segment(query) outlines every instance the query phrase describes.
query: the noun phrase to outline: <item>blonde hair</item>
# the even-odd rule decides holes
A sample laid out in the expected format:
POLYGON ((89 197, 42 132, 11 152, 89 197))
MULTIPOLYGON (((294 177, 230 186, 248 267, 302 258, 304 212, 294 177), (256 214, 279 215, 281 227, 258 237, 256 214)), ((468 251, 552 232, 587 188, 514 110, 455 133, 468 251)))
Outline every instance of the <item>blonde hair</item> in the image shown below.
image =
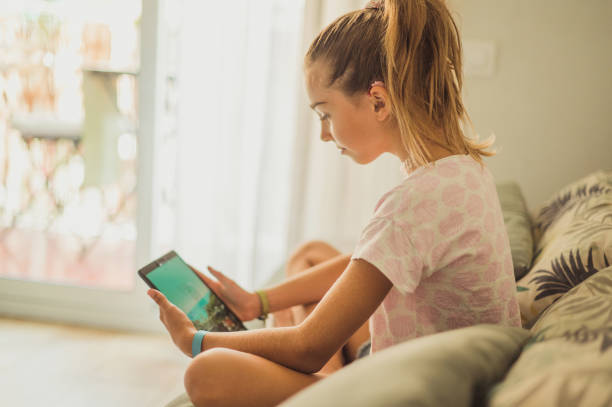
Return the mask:
POLYGON ((432 161, 432 156, 425 141, 433 142, 453 151, 468 154, 482 164, 482 156, 493 156, 495 152, 485 150, 494 143, 492 138, 480 143, 463 132, 463 124, 472 125, 461 99, 462 71, 461 43, 458 29, 443 0, 386 0, 377 6, 354 11, 341 16, 320 32, 311 45, 305 57, 305 64, 308 66, 321 59, 330 67, 329 87, 336 83, 347 96, 369 91, 370 84, 378 80, 383 81, 390 97, 392 112, 397 121, 403 145, 408 155, 405 165, 410 170, 432 161), (437 142, 434 137, 440 134, 443 144, 437 142))

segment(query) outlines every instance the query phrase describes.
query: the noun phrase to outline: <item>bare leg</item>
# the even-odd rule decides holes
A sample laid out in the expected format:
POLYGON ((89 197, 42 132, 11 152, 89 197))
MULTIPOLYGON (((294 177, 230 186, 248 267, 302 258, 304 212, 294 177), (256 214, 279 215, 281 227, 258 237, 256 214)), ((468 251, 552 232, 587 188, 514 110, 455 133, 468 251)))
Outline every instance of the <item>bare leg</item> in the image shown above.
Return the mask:
MULTIPOLYGON (((354 359, 358 347, 370 337, 366 322, 327 363, 319 372, 311 375, 301 373, 258 356, 229 349, 217 348, 206 351, 196 357, 190 364, 185 375, 185 387, 190 398, 196 407, 227 406, 275 406, 299 391, 336 371, 354 359), (236 388, 236 383, 240 383, 240 388, 236 388)), ((343 255, 325 242, 310 242, 298 249, 287 264, 286 276, 291 276, 321 262, 343 255)), ((316 303, 291 308, 284 316, 286 321, 276 317, 278 313, 274 313, 277 325, 284 326, 300 323, 316 307, 316 303)))
POLYGON ((225 348, 215 348, 199 354, 190 364, 185 375, 185 388, 191 400, 196 407, 230 406, 275 406, 299 391, 325 377, 318 374, 309 375, 298 372, 258 356, 225 348))

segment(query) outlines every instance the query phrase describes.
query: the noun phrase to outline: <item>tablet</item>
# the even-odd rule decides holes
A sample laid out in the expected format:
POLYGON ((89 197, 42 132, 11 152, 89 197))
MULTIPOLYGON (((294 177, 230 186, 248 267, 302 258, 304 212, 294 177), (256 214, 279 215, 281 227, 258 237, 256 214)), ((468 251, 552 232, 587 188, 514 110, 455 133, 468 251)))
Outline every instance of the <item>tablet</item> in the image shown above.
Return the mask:
POLYGON ((182 310, 193 323, 197 330, 202 330, 222 332, 246 330, 242 322, 229 308, 198 276, 175 252, 171 251, 140 269, 138 273, 149 286, 162 292, 168 300, 182 310))

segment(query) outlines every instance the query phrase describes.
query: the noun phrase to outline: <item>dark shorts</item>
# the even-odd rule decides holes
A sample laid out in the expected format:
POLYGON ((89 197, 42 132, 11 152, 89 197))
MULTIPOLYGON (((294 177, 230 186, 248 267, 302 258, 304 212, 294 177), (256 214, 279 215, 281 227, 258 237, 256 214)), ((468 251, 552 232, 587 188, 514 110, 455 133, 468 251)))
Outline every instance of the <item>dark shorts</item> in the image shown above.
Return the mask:
POLYGON ((368 340, 362 344, 359 348, 357 352, 357 359, 359 359, 367 356, 370 354, 371 346, 371 340, 368 340))

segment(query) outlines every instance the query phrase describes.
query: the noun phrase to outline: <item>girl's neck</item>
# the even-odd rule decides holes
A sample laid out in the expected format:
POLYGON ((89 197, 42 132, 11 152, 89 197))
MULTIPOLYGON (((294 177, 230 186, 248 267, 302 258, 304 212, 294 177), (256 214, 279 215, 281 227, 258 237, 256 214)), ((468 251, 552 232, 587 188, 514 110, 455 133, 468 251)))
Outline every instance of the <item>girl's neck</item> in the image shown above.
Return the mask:
POLYGON ((451 150, 451 149, 436 143, 430 143, 429 148, 429 149, 431 156, 431 162, 453 155, 459 154, 459 153, 451 150))
MULTIPOLYGON (((453 150, 449 147, 447 147, 437 141, 428 138, 426 141, 426 146, 430 154, 430 158, 429 163, 434 162, 439 160, 453 155, 457 155, 462 153, 453 150)), ((417 168, 410 168, 410 165, 408 165, 408 156, 406 153, 405 157, 400 157, 403 166, 408 173, 413 172, 417 168)))

